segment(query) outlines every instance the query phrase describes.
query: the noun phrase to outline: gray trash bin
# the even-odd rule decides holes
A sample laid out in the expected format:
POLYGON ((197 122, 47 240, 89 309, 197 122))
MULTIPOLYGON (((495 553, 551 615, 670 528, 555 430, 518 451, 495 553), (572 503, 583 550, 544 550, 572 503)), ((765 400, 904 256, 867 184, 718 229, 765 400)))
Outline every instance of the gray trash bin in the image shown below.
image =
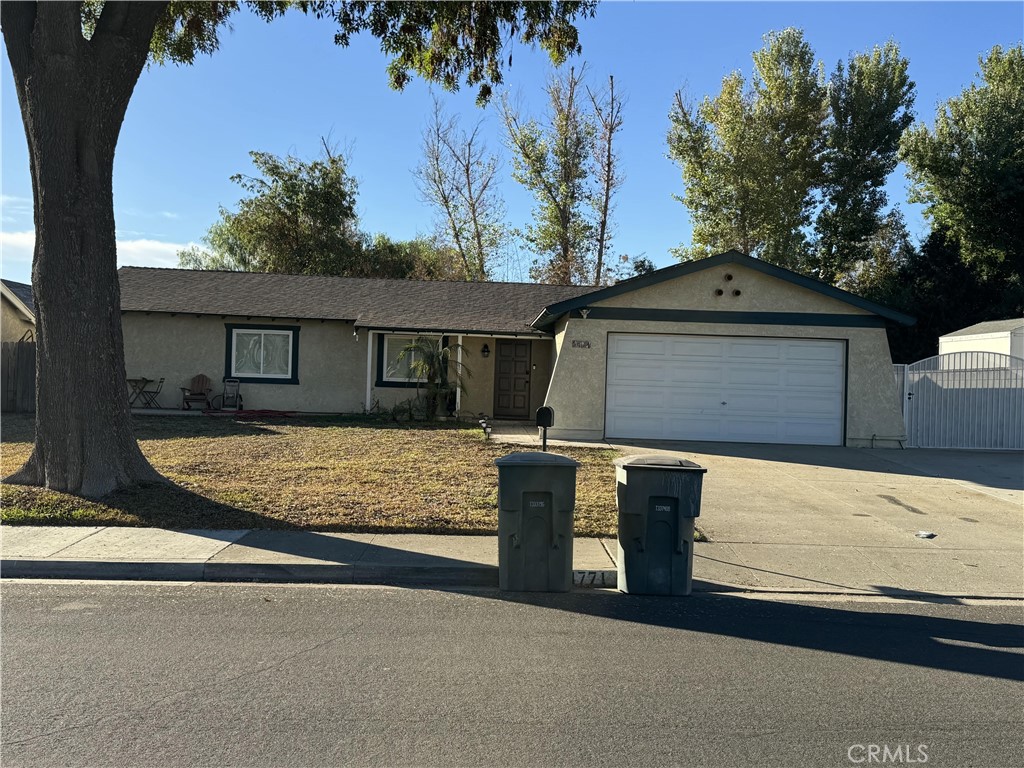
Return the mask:
POLYGON ((692 462, 668 456, 648 455, 615 459, 617 488, 618 526, 618 559, 617 584, 620 591, 635 594, 668 595, 687 595, 691 593, 694 520, 699 515, 702 479, 707 470, 692 462))
POLYGON ((498 481, 499 584, 501 590, 525 591, 567 592, 572 588, 573 538, 576 470, 579 464, 568 457, 552 453, 519 452, 497 459, 498 481))

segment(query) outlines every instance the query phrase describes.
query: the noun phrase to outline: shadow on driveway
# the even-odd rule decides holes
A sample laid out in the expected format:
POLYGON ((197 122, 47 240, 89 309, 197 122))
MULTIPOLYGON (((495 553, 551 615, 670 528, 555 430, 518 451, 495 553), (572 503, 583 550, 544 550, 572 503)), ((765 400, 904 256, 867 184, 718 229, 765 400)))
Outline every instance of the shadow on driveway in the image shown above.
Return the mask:
POLYGON ((686 441, 615 441, 614 445, 654 452, 667 450, 686 453, 851 470, 963 481, 993 488, 1024 491, 1024 453, 1017 451, 979 451, 927 449, 851 448, 832 446, 777 445, 686 441))

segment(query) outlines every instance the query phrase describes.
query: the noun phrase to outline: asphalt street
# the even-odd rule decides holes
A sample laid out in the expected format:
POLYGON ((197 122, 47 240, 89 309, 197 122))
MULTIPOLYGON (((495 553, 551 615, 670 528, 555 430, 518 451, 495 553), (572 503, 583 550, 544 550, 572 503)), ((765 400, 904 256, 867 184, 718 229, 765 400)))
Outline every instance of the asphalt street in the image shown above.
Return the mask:
POLYGON ((848 766, 925 763, 930 766, 1018 766, 1024 763, 1024 641, 1021 602, 916 602, 837 598, 769 600, 725 595, 650 599, 594 590, 563 595, 336 586, 32 582, 6 581, 2 585, 0 694, 3 766, 662 766, 848 766))

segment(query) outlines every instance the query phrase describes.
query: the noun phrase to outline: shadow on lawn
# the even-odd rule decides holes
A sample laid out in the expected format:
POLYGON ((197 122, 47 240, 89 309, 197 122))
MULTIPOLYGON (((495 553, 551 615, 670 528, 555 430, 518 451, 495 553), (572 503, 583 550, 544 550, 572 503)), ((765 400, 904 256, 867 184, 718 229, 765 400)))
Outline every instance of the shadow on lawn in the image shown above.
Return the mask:
POLYGON ((438 431, 477 428, 476 423, 447 421, 443 422, 399 422, 389 419, 358 414, 352 415, 308 416, 277 416, 265 415, 248 417, 218 414, 186 417, 153 415, 134 415, 133 422, 136 438, 142 440, 198 438, 238 437, 282 434, 282 428, 291 427, 314 428, 361 428, 387 430, 407 430, 438 431))

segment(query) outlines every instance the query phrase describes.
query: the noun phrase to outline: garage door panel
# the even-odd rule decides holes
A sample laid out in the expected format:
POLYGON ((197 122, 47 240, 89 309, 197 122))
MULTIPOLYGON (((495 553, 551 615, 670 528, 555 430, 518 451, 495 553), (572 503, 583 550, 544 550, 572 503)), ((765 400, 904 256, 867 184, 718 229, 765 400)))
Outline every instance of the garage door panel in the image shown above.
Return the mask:
POLYGON ((609 345, 609 353, 618 357, 644 356, 661 358, 665 355, 669 340, 662 337, 649 337, 645 338, 630 336, 612 336, 609 345))
POLYGON ((723 376, 723 370, 721 364, 712 362, 695 362, 689 365, 677 363, 670 367, 671 376, 667 380, 678 385, 701 384, 720 384, 723 376))
POLYGON ((781 381, 781 372, 777 367, 773 368, 765 366, 755 366, 741 367, 737 364, 728 367, 725 379, 728 385, 745 385, 757 387, 768 387, 777 388, 781 381))
POLYGON ((671 407, 670 398, 672 393, 663 388, 647 387, 622 387, 609 394, 608 407, 641 414, 652 409, 664 410, 671 407))
POLYGON ((728 343, 727 356, 729 360, 749 361, 754 362, 780 360, 783 354, 781 342, 769 343, 758 343, 758 339, 748 341, 736 341, 728 343))
POLYGON ((827 340, 778 339, 615 334, 609 334, 608 380, 606 394, 606 436, 630 439, 668 439, 837 445, 841 443, 845 377, 845 349, 842 342, 827 340))
POLYGON ((671 343, 669 347, 670 354, 675 358, 720 360, 723 356, 724 343, 719 340, 676 337, 671 343))
POLYGON ((632 384, 642 385, 654 382, 663 381, 666 377, 665 373, 667 366, 650 360, 630 360, 614 362, 609 367, 609 375, 610 379, 627 385, 632 384))
POLYGON ((791 418, 798 419, 803 416, 816 418, 829 417, 842 411, 842 398, 834 395, 788 394, 781 398, 781 411, 791 418))
POLYGON ((712 411, 717 414, 722 410, 722 399, 718 393, 705 390, 685 389, 671 389, 666 402, 669 413, 677 412, 688 415, 697 414, 706 411, 712 411))
POLYGON ((783 371, 782 384, 788 388, 820 389, 834 391, 842 386, 842 370, 830 370, 810 369, 802 368, 791 368, 783 371))
POLYGON ((787 360, 795 361, 818 362, 828 365, 841 362, 843 355, 842 345, 828 344, 817 342, 789 341, 785 347, 787 360))

